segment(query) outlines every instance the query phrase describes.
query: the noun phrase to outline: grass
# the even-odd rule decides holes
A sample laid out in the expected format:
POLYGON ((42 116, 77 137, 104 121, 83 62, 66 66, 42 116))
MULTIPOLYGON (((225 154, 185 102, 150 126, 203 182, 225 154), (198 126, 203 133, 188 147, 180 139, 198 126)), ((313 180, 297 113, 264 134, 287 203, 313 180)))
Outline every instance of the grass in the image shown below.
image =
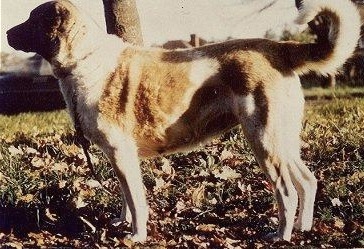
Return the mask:
POLYGON ((62 111, 49 112, 37 113, 22 113, 18 115, 10 116, 0 115, 0 138, 3 140, 14 140, 20 133, 28 137, 36 137, 39 135, 43 136, 58 133, 68 133, 72 130, 72 125, 69 117, 66 111, 62 110, 62 111))
MULTIPOLYGON (((125 223, 118 226, 110 225, 110 221, 119 215, 121 199, 118 194, 108 195, 89 174, 81 149, 76 146, 72 134, 72 126, 65 110, 48 113, 22 114, 15 116, 0 116, 0 244, 15 248, 19 246, 32 247, 70 246, 78 248, 95 247, 131 247, 130 242, 123 239, 125 234, 130 233, 130 226, 125 223)), ((148 224, 148 240, 142 247, 194 248, 199 247, 223 248, 244 247, 268 247, 273 245, 261 239, 262 235, 275 230, 277 225, 276 206, 268 182, 256 163, 252 154, 239 129, 235 129, 197 151, 144 161, 141 164, 150 207, 150 220, 148 224)), ((356 97, 364 90, 347 88, 334 91, 317 89, 304 90, 308 100, 306 106, 302 137, 302 157, 315 174, 319 181, 313 231, 305 233, 295 232, 291 243, 277 243, 272 246, 327 247, 363 247, 364 225, 364 184, 364 98, 356 97)), ((118 193, 118 185, 114 174, 106 159, 96 147, 92 147, 91 151, 101 183, 118 193)))

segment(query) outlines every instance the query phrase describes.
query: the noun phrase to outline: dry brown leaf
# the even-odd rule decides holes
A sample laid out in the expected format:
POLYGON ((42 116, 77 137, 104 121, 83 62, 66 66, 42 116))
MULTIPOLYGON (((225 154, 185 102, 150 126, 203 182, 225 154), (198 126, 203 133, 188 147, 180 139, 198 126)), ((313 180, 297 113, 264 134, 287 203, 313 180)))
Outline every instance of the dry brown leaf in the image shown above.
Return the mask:
POLYGON ((200 224, 202 225, 198 225, 196 228, 197 231, 207 232, 211 232, 215 230, 216 229, 216 225, 214 224, 200 224))
POLYGON ((63 180, 61 180, 58 185, 60 189, 64 188, 66 185, 67 181, 63 180))
POLYGON ((162 164, 163 162, 161 169, 162 167, 162 171, 167 174, 170 175, 173 173, 173 169, 170 164, 169 160, 165 158, 162 158, 162 164))
POLYGON ((32 202, 34 199, 34 195, 30 194, 26 194, 26 195, 19 197, 19 200, 24 201, 22 202, 28 203, 32 202))
POLYGON ((210 175, 210 173, 205 170, 201 170, 199 174, 199 176, 204 177, 206 177, 210 175))
POLYGON ((12 145, 8 148, 8 150, 10 154, 10 155, 14 157, 14 156, 23 155, 24 153, 21 148, 17 148, 12 145))
POLYGON ((44 158, 41 158, 37 156, 35 156, 31 161, 31 165, 36 168, 42 168, 46 166, 46 163, 44 158))
POLYGON ((163 178, 160 177, 155 179, 156 184, 153 189, 154 193, 158 193, 159 192, 164 188, 166 187, 166 183, 163 179, 163 178))
POLYGON ((101 186, 100 182, 96 180, 92 179, 91 179, 89 180, 85 183, 85 184, 91 188, 100 188, 101 186))
POLYGON ((24 150, 25 153, 28 154, 38 154, 39 152, 35 149, 30 147, 26 147, 24 150))
POLYGON ((84 203, 84 199, 82 195, 79 195, 75 201, 74 199, 75 204, 77 209, 84 207, 88 205, 85 201, 84 203))
POLYGON ((343 222, 344 221, 338 218, 335 218, 335 222, 334 223, 335 227, 340 228, 338 229, 343 229, 345 227, 345 223, 343 222))
POLYGON ((203 182, 200 186, 194 189, 193 188, 192 195, 192 201, 193 205, 197 207, 201 207, 202 206, 205 199, 205 185, 203 182))
POLYGON ((51 166, 51 170, 56 171, 62 172, 66 172, 70 169, 69 168, 68 164, 67 164, 63 162, 58 162, 60 163, 54 163, 52 167, 51 166))
POLYGON ((185 206, 184 202, 180 201, 179 200, 176 204, 177 213, 179 213, 185 209, 186 209, 186 204, 185 206))
POLYGON ((51 220, 51 221, 56 222, 58 219, 56 214, 52 214, 49 209, 50 208, 46 208, 45 213, 46 217, 51 220))
POLYGON ((241 174, 236 172, 235 170, 227 166, 223 166, 221 170, 221 171, 217 169, 213 171, 213 173, 217 179, 218 178, 224 180, 232 179, 236 179, 241 177, 241 174))
POLYGON ((19 242, 9 242, 5 243, 5 246, 7 246, 18 249, 23 249, 23 244, 19 242))
POLYGON ((32 238, 36 241, 36 245, 39 246, 43 246, 45 245, 45 241, 44 234, 42 233, 34 233, 32 232, 28 234, 28 237, 32 238))
POLYGON ((135 244, 132 240, 128 238, 124 238, 122 242, 123 242, 124 245, 128 248, 133 248, 134 244, 135 244))
POLYGON ((225 149, 224 149, 221 154, 220 158, 222 161, 228 159, 233 158, 234 154, 229 151, 225 149))

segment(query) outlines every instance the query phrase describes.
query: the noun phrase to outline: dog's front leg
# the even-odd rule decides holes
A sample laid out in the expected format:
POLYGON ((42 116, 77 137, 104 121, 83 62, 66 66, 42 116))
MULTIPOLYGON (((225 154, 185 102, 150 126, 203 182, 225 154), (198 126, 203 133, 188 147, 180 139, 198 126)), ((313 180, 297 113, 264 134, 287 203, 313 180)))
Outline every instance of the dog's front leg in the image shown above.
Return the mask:
POLYGON ((125 202, 127 206, 123 206, 122 215, 126 213, 126 207, 129 207, 132 219, 132 229, 133 233, 130 239, 136 242, 146 241, 147 233, 148 205, 147 205, 143 182, 137 153, 137 148, 134 141, 132 139, 125 137, 121 138, 119 137, 116 143, 112 143, 112 149, 107 153, 119 180, 121 184, 125 202))
POLYGON ((127 203, 127 199, 126 199, 123 187, 122 185, 121 188, 122 206, 121 212, 119 217, 112 220, 111 223, 111 224, 116 225, 120 223, 125 222, 125 221, 131 223, 132 221, 131 213, 127 203))

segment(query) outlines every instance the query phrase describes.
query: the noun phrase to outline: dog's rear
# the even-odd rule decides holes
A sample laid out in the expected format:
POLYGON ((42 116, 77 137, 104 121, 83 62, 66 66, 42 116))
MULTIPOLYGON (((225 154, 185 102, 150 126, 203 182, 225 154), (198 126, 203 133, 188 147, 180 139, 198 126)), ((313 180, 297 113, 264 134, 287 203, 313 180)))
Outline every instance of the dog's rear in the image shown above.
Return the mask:
POLYGON ((340 0, 305 0, 298 19, 299 23, 306 23, 320 13, 327 16, 331 21, 330 29, 326 33, 318 34, 317 42, 312 44, 302 44, 294 42, 276 42, 260 39, 230 41, 189 50, 170 51, 145 49, 122 44, 120 40, 99 33, 97 40, 89 31, 98 28, 82 20, 77 9, 66 0, 45 4, 37 9, 26 22, 8 31, 9 44, 17 49, 39 53, 50 61, 61 82, 62 89, 71 112, 77 109, 86 135, 103 149, 109 158, 123 187, 125 198, 132 215, 134 241, 142 241, 146 239, 147 206, 144 194, 141 174, 138 162, 138 152, 143 151, 159 153, 181 149, 238 124, 242 125, 243 130, 252 147, 258 161, 273 185, 278 205, 280 222, 278 232, 274 238, 290 240, 298 201, 300 206, 296 227, 302 230, 310 230, 313 222, 313 210, 317 184, 314 176, 300 158, 300 134, 304 100, 297 75, 312 70, 323 74, 334 72, 353 52, 360 33, 360 18, 352 2, 340 0), (78 107, 72 108, 74 91, 78 91, 78 107), (107 57, 103 64, 100 56, 107 57), (25 40, 23 33, 31 37, 25 40), (113 46, 117 51, 110 51, 113 46), (43 16, 44 11, 50 12, 43 16))

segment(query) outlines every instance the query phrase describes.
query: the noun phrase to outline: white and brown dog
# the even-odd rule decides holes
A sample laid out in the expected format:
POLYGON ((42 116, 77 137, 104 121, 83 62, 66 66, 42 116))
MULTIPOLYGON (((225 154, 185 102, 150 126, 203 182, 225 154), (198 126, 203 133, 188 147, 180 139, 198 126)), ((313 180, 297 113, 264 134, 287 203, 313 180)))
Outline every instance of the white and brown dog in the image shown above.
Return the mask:
MULTIPOLYGON (((279 227, 275 238, 290 240, 299 199, 299 212, 296 224, 297 229, 310 230, 312 225, 314 202, 317 184, 316 179, 300 158, 300 134, 304 100, 298 76, 310 70, 325 74, 334 72, 354 51, 360 32, 360 19, 355 5, 346 0, 306 0, 299 12, 297 22, 303 25, 319 14, 331 19, 331 27, 326 34, 318 34, 317 43, 303 44, 295 42, 277 42, 261 39, 236 40, 190 49, 172 51, 138 47, 123 42, 115 36, 105 34, 90 18, 67 0, 44 3, 32 11, 28 20, 7 32, 9 44, 16 49, 40 54, 51 63, 54 73, 60 80, 60 85, 72 117, 74 117, 73 96, 77 96, 76 114, 80 117, 82 129, 87 137, 101 148, 109 159, 121 183, 125 202, 131 211, 134 241, 144 241, 147 236, 148 209, 139 164, 139 157, 153 156, 188 149, 215 135, 240 124, 255 154, 257 160, 273 185, 279 213, 279 227)), ((126 207, 125 203, 121 215, 125 217, 126 207)))

